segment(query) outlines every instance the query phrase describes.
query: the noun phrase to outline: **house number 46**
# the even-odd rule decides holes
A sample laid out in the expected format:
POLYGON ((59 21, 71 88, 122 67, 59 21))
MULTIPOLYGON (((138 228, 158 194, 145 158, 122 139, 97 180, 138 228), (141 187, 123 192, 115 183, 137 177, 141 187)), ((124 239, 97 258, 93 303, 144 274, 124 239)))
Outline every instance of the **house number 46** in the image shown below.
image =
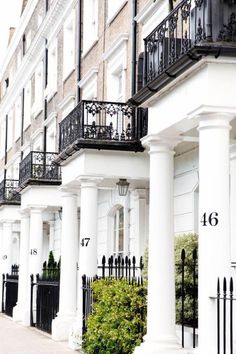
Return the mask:
POLYGON ((212 226, 216 226, 218 223, 219 222, 218 218, 218 214, 217 212, 213 212, 209 214, 209 216, 206 214, 208 213, 204 213, 202 217, 200 222, 201 222, 203 226, 208 226, 208 225, 212 226))

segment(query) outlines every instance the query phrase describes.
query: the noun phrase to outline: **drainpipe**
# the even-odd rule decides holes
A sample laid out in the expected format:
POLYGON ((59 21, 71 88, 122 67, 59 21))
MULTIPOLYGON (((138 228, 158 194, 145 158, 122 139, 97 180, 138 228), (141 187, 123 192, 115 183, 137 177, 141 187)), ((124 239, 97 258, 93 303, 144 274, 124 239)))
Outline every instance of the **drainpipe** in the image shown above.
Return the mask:
MULTIPOLYGON (((44 88, 46 89, 48 82, 48 50, 47 46, 48 42, 46 38, 45 40, 45 48, 44 65, 44 88)), ((43 138, 43 150, 46 154, 47 147, 46 145, 47 135, 47 128, 45 125, 44 129, 43 138)), ((47 98, 45 98, 44 101, 44 108, 43 112, 44 116, 44 120, 48 119, 47 118, 47 110, 48 106, 47 102, 47 98)))
MULTIPOLYGON (((24 96, 25 96, 24 92, 25 92, 23 87, 22 94, 22 106, 21 104, 22 109, 21 124, 21 148, 24 144, 24 98, 25 100, 24 96)), ((21 161, 23 158, 23 151, 21 151, 21 161)))
POLYGON ((136 92, 136 59, 137 41, 137 24, 135 20, 135 18, 137 14, 137 0, 133 0, 132 3, 132 70, 131 76, 132 78, 132 82, 131 87, 132 85, 132 90, 131 95, 133 96, 136 92))
POLYGON ((81 90, 78 84, 81 79, 81 61, 82 43, 82 0, 78 0, 78 44, 78 50, 77 69, 77 102, 78 104, 81 100, 81 90))

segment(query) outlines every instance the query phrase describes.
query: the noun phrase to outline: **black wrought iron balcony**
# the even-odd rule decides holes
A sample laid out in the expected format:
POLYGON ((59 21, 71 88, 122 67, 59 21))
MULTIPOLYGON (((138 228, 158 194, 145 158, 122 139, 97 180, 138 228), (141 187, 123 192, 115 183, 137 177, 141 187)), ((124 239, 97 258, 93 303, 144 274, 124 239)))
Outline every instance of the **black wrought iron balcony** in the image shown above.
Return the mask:
POLYGON ((102 149, 136 151, 143 151, 140 141, 140 138, 147 134, 147 110, 140 109, 136 109, 132 106, 125 103, 88 101, 85 100, 80 102, 77 106, 60 124, 59 159, 64 160, 75 151, 81 148, 102 149))
POLYGON ((139 85, 144 86, 138 92, 130 101, 135 104, 139 104, 159 90, 203 57, 207 55, 214 55, 217 59, 220 55, 231 56, 236 56, 236 2, 233 0, 227 0, 223 1, 217 0, 182 0, 170 13, 144 40, 145 50, 139 60, 139 85))
POLYGON ((55 158, 57 157, 57 153, 32 151, 20 162, 19 185, 21 189, 30 184, 44 184, 57 185, 61 184, 61 173, 60 166, 54 163, 55 158))
POLYGON ((3 179, 0 184, 0 205, 6 204, 15 205, 19 205, 21 201, 21 197, 19 192, 17 190, 19 186, 19 182, 18 180, 8 179, 3 179))

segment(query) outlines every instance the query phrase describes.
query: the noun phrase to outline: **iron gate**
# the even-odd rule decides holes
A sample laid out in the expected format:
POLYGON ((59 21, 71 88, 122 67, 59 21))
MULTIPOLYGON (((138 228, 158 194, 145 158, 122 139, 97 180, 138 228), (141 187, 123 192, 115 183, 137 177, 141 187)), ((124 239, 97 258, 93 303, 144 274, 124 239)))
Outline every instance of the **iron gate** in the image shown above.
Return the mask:
POLYGON ((11 274, 3 274, 2 299, 2 312, 6 314, 7 315, 12 317, 13 313, 13 308, 16 306, 18 294, 18 268, 20 268, 16 265, 12 266, 11 274))
POLYGON ((60 270, 59 265, 55 265, 49 268, 44 264, 43 272, 41 276, 37 275, 35 281, 33 275, 31 275, 31 326, 35 326, 39 329, 49 333, 51 333, 51 327, 52 321, 56 316, 56 315, 59 310, 59 282, 60 270))

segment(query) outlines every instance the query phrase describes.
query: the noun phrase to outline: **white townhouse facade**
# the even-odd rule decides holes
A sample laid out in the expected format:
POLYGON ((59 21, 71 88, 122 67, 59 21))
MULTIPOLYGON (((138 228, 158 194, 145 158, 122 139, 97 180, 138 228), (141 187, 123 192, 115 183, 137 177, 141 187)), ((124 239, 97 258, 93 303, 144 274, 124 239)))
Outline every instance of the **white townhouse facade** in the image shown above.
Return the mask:
POLYGON ((50 329, 53 340, 67 340, 72 327, 82 332, 82 275, 95 276, 103 257, 142 257, 148 246, 149 257, 147 319, 147 333, 141 346, 135 349, 135 353, 152 354, 191 352, 181 348, 175 327, 175 295, 174 234, 199 233, 199 302, 198 353, 217 353, 216 317, 217 308, 216 293, 217 278, 233 276, 236 253, 234 212, 236 208, 235 121, 236 105, 233 87, 236 76, 235 68, 236 40, 235 18, 236 6, 234 0, 185 0, 173 2, 174 9, 170 12, 171 1, 163 0, 106 0, 29 0, 23 2, 21 20, 11 39, 0 75, 1 88, 0 117, 0 263, 1 273, 10 273, 12 264, 19 264, 18 295, 13 311, 13 320, 29 326, 35 316, 34 301, 36 295, 29 276, 42 273, 43 264, 52 250, 56 261, 60 261, 60 292, 58 313, 53 318, 50 329), (128 180, 129 186, 127 196, 120 196, 117 187, 119 180, 128 180))

